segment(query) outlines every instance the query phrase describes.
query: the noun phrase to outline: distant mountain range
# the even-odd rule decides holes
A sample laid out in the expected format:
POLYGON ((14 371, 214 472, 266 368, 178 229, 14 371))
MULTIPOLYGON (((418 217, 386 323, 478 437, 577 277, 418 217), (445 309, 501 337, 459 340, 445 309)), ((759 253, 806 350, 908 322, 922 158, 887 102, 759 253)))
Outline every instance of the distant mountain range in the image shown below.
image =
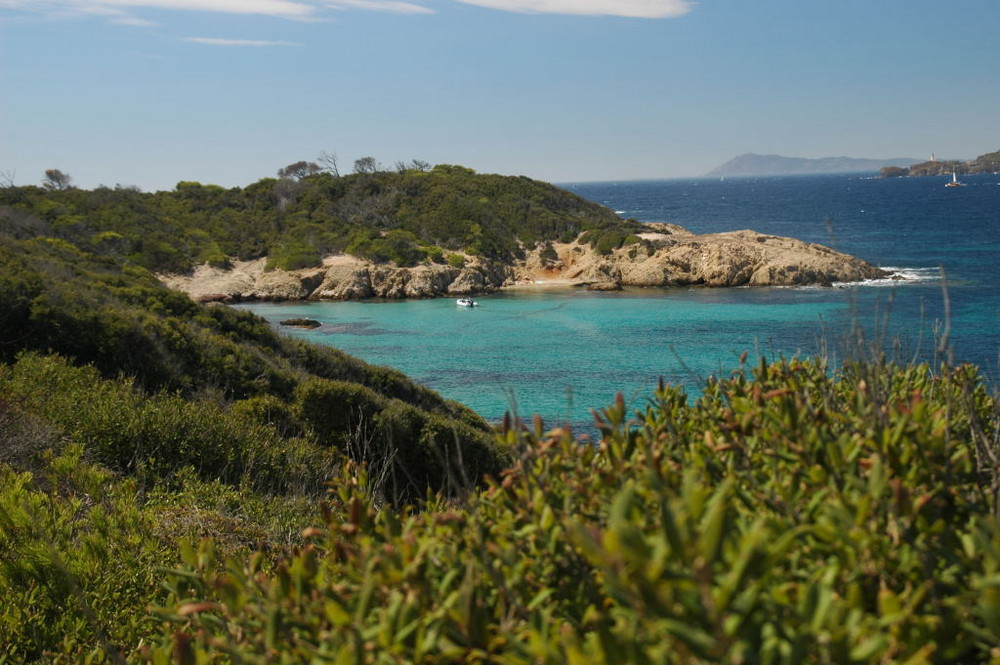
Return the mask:
POLYGON ((830 157, 814 159, 788 157, 777 155, 763 155, 747 153, 736 157, 709 172, 705 176, 758 176, 824 174, 852 172, 877 172, 884 167, 891 166, 906 168, 923 160, 910 158, 872 159, 841 157, 830 157))

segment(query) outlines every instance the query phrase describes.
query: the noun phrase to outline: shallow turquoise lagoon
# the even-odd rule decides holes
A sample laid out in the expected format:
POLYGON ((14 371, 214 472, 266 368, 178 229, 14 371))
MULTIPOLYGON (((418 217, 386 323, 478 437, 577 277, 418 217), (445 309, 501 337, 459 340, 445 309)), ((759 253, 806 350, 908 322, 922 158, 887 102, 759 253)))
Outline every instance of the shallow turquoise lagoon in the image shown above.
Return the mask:
POLYGON ((836 359, 838 346, 859 316, 872 323, 888 290, 859 287, 848 289, 722 289, 632 290, 608 294, 569 289, 538 289, 478 297, 479 308, 459 308, 453 299, 368 302, 241 304, 275 323, 287 318, 307 317, 324 324, 315 330, 284 329, 287 333, 341 349, 371 363, 395 367, 445 396, 468 405, 493 422, 510 410, 526 418, 538 412, 549 423, 588 424, 591 410, 609 405, 620 390, 631 406, 641 407, 661 377, 695 393, 709 375, 725 375, 737 368, 743 351, 752 359, 825 353, 836 359))

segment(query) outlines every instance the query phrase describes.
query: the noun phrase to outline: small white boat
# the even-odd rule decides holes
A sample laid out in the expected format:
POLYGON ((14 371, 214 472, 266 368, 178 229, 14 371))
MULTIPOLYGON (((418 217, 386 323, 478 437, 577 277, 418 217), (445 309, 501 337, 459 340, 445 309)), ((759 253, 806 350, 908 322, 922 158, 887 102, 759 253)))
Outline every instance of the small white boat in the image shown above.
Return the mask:
POLYGON ((945 184, 946 187, 960 187, 965 185, 961 182, 957 179, 957 173, 953 170, 951 182, 945 184))
POLYGON ((462 307, 469 307, 469 308, 478 306, 478 303, 470 297, 468 298, 461 298, 457 299, 456 304, 462 307))

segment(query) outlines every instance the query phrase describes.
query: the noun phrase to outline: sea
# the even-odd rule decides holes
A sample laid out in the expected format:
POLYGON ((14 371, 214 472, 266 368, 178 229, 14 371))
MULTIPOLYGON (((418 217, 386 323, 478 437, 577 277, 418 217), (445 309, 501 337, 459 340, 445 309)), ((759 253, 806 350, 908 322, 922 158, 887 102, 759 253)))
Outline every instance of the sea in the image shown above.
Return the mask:
POLYGON ((964 187, 946 187, 944 177, 880 179, 862 173, 812 176, 570 183, 561 186, 639 222, 675 222, 698 234, 746 229, 819 243, 857 256, 907 278, 826 287, 680 288, 639 288, 610 293, 544 285, 477 296, 478 308, 459 308, 453 298, 396 301, 240 304, 275 324, 293 316, 311 318, 323 324, 314 330, 282 328, 287 334, 336 347, 371 363, 394 367, 445 396, 469 406, 493 423, 509 412, 526 420, 538 413, 547 426, 567 424, 586 429, 593 421, 593 412, 612 404, 619 392, 631 409, 642 409, 660 380, 682 386, 690 396, 698 395, 708 376, 727 377, 745 361, 750 368, 763 359, 821 356, 834 368, 846 358, 883 353, 898 362, 975 363, 993 391, 1000 382, 1000 174, 964 176, 964 187))

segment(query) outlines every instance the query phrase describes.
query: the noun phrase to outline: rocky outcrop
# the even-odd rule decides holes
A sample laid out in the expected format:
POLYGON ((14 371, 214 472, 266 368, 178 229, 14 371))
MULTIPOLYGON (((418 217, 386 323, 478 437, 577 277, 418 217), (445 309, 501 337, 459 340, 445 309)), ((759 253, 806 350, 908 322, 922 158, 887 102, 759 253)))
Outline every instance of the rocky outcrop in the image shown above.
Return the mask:
POLYGON ((328 269, 321 284, 307 296, 312 300, 348 300, 374 298, 398 299, 403 298, 424 298, 445 295, 465 295, 491 291, 509 284, 513 278, 513 271, 509 267, 483 262, 476 262, 464 268, 439 265, 424 265, 411 268, 403 268, 391 266, 377 266, 359 262, 355 265, 341 265, 328 269))
POLYGON ((464 268, 436 264, 405 268, 375 264, 344 255, 327 258, 322 268, 294 271, 265 271, 265 261, 235 262, 229 271, 201 265, 190 275, 165 275, 160 278, 168 285, 204 301, 259 300, 338 300, 420 298, 481 293, 507 287, 553 284, 584 286, 596 290, 616 290, 626 286, 658 287, 665 286, 704 285, 709 287, 823 285, 887 277, 885 272, 861 260, 817 244, 746 230, 697 236, 673 224, 651 224, 639 241, 603 255, 578 242, 550 245, 526 253, 526 259, 510 265, 469 257, 464 268))
POLYGON ((279 324, 283 326, 302 328, 309 329, 317 328, 322 326, 321 322, 313 319, 303 318, 292 318, 279 321, 279 324))
MULTIPOLYGON (((585 246, 574 243, 552 246, 558 256, 559 278, 606 291, 614 285, 643 287, 697 285, 716 287, 737 286, 759 286, 828 285, 886 277, 886 273, 866 262, 823 246, 789 238, 762 234, 748 230, 702 235, 695 235, 676 225, 650 225, 652 231, 642 234, 640 243, 625 246, 607 255, 598 255, 585 246)), ((551 271, 535 268, 541 280, 551 271)))

